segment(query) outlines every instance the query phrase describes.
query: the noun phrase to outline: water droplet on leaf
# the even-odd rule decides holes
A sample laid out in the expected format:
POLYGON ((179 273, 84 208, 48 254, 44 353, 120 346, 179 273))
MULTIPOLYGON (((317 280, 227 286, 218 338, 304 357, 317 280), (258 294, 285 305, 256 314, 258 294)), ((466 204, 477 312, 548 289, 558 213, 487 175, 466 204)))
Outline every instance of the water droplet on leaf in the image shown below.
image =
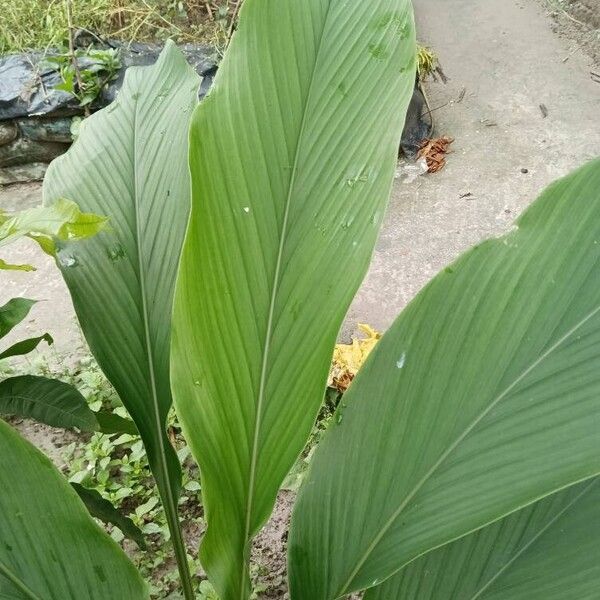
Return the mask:
POLYGON ((406 354, 404 351, 401 356, 396 363, 396 367, 399 369, 401 369, 404 367, 406 359, 406 354))

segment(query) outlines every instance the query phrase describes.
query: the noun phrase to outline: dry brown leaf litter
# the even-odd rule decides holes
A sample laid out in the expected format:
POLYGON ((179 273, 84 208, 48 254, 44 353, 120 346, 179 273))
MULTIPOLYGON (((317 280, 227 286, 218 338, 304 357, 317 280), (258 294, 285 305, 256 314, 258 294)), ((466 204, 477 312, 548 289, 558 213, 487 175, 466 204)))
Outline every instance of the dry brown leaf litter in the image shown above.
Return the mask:
POLYGON ((454 140, 453 138, 446 136, 432 139, 425 139, 422 143, 416 158, 425 158, 428 168, 428 172, 433 173, 438 171, 444 167, 446 163, 445 155, 449 152, 449 146, 454 140))

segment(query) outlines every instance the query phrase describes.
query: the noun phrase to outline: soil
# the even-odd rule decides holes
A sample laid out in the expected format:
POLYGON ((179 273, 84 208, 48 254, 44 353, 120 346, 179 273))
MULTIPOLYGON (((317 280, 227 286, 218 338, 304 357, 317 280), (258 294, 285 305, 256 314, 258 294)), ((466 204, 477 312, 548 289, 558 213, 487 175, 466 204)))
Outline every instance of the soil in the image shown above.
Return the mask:
POLYGON ((554 21, 553 29, 559 36, 568 39, 571 50, 565 57, 565 62, 569 60, 572 54, 579 52, 590 57, 595 67, 600 67, 600 0, 569 0, 565 3, 564 8, 552 9, 552 4, 547 0, 541 0, 548 9, 554 21))
MULTIPOLYGON (((420 0, 416 5, 420 39, 437 50, 449 83, 428 83, 427 91, 435 114, 437 136, 448 135, 455 139, 445 167, 438 173, 420 176, 409 163, 400 164, 390 206, 368 276, 353 303, 341 336, 346 340, 359 322, 367 322, 384 331, 419 289, 437 272, 475 242, 508 229, 516 216, 553 180, 600 154, 598 119, 600 112, 600 83, 592 82, 589 72, 597 69, 600 52, 597 31, 599 17, 598 0, 570 1, 567 17, 553 0, 489 0, 477 4, 463 0, 420 0)), ((7 261, 32 261, 41 268, 34 273, 4 272, 0 303, 15 295, 45 298, 32 311, 26 326, 32 331, 51 331, 55 338, 56 356, 71 357, 83 345, 68 294, 56 267, 32 245, 26 242, 4 253, 7 261)), ((271 589, 263 598, 285 598, 285 549, 293 492, 281 491, 272 518, 256 539, 253 555, 271 589)), ((6 209, 24 208, 40 201, 40 185, 0 188, 0 207, 6 209)), ((38 425, 20 423, 19 430, 59 461, 56 447, 67 442, 63 435, 38 425)), ((195 540, 200 532, 189 532, 195 540)))

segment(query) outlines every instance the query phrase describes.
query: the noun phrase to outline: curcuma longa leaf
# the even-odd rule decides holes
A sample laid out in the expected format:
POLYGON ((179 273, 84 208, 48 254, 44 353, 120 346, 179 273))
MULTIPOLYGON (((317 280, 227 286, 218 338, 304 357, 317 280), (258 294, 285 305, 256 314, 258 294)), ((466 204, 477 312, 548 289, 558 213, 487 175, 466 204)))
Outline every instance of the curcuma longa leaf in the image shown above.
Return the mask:
POLYGON ((342 422, 328 432, 315 454, 310 472, 295 507, 289 541, 290 586, 293 600, 328 600, 378 584, 421 555, 484 526, 562 488, 600 473, 600 160, 596 160, 550 186, 517 221, 514 231, 473 248, 438 275, 410 304, 376 346, 346 395, 342 422))
POLYGON ((600 480, 594 478, 552 495, 453 543, 431 552, 411 563, 397 574, 379 586, 367 591, 364 600, 402 600, 416 598, 420 600, 539 600, 597 599, 600 583, 600 480))
POLYGON ((26 600, 80 600, 87 598, 98 600, 148 600, 149 596, 146 584, 120 547, 95 523, 73 489, 45 456, 22 438, 9 426, 0 419, 0 493, 0 598, 26 600))
POLYGON ((15 415, 24 418, 30 418, 54 427, 77 428, 83 431, 94 431, 98 426, 95 414, 88 406, 86 400, 75 387, 60 381, 39 376, 24 375, 8 378, 0 382, 0 414, 15 415))
MULTIPOLYGON (((74 199, 83 210, 109 216, 111 228, 90 239, 73 243, 57 240, 57 261, 70 291, 78 317, 92 352, 135 422, 145 445, 164 505, 180 565, 187 565, 177 519, 177 500, 180 488, 180 465, 166 434, 166 418, 172 403, 169 380, 169 357, 171 317, 174 282, 190 204, 187 159, 187 135, 192 111, 196 104, 200 79, 173 43, 168 42, 154 67, 128 68, 123 87, 114 103, 83 122, 79 138, 68 152, 50 165, 44 184, 44 202, 49 206, 58 198, 74 199)), ((191 585, 188 580, 186 593, 191 597, 191 585)))
POLYGON ((201 547, 201 561, 223 600, 246 598, 249 594, 247 561, 252 537, 269 516, 282 481, 305 444, 323 398, 331 357, 339 327, 349 304, 366 271, 391 189, 399 139, 415 78, 415 38, 410 0, 245 0, 239 26, 208 96, 197 108, 190 128, 190 165, 192 181, 192 212, 180 265, 174 310, 171 367, 175 403, 186 437, 200 466, 208 528, 201 547))

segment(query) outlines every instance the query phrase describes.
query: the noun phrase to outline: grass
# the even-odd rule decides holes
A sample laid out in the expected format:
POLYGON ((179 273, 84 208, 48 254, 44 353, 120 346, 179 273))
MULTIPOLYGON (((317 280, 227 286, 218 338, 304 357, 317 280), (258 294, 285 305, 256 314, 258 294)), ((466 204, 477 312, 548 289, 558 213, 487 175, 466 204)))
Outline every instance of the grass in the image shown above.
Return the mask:
MULTIPOLYGON (((231 28, 231 21, 236 17, 239 0, 73 0, 73 24, 75 28, 88 30, 104 38, 118 39, 127 42, 160 41, 170 38, 179 43, 207 43, 223 49, 231 28)), ((0 0, 0 55, 32 49, 45 49, 53 47, 64 47, 68 39, 68 30, 65 0, 0 0)))

